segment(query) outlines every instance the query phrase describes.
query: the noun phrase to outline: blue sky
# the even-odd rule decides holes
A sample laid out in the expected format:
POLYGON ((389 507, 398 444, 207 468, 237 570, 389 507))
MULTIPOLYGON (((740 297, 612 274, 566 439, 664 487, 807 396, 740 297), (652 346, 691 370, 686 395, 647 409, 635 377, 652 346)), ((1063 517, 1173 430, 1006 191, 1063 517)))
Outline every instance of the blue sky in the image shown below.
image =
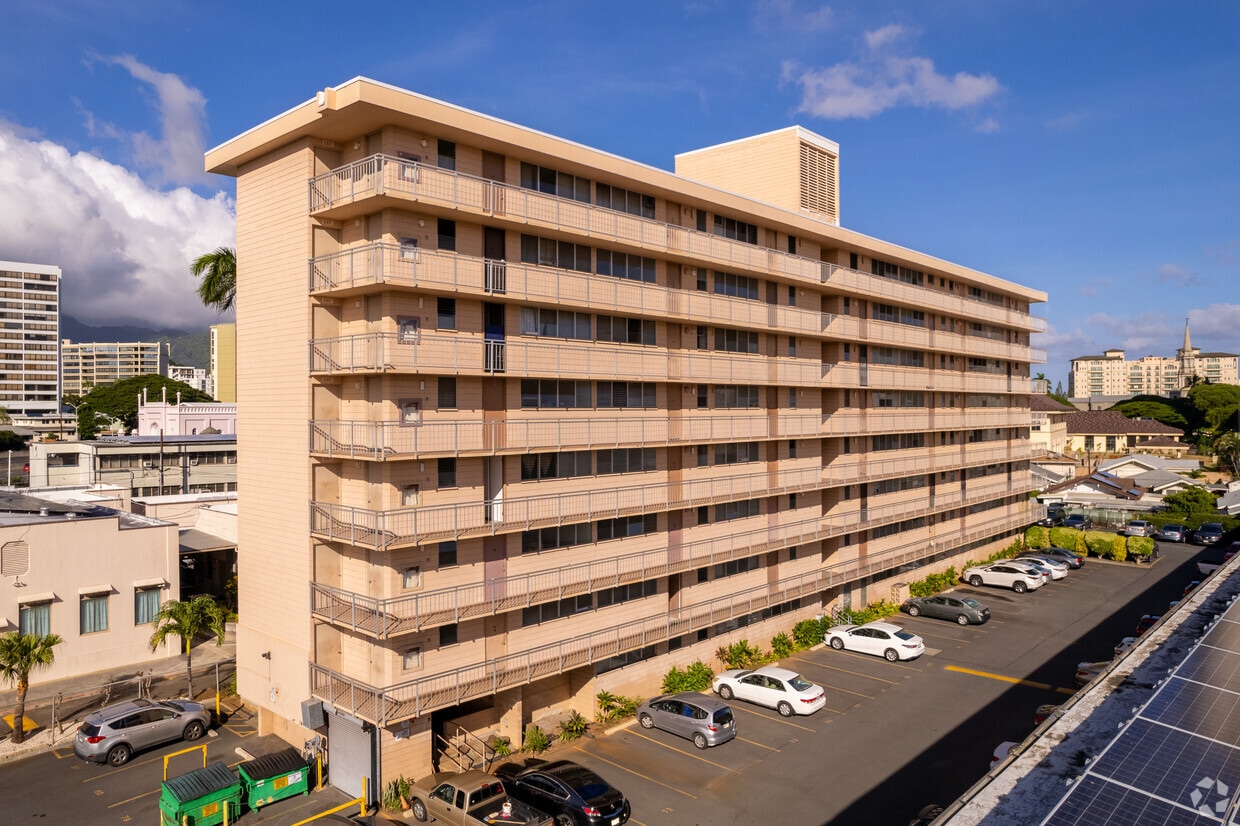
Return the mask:
POLYGON ((1240 4, 1232 2, 998 2, 983 0, 809 2, 805 0, 573 2, 468 2, 359 7, 307 0, 300 3, 53 0, 9 0, 0 50, 0 259, 59 264, 65 270, 64 311, 92 324, 129 322, 197 329, 219 318, 198 305, 186 264, 196 254, 233 241, 233 183, 202 172, 202 152, 330 87, 360 74, 670 170, 677 153, 798 123, 840 143, 842 225, 1036 288, 1051 296, 1034 311, 1048 318, 1047 365, 1033 368, 1066 383, 1069 358, 1121 346, 1130 356, 1174 354, 1188 317, 1195 346, 1240 354, 1240 167, 1234 142, 1240 131, 1240 4))

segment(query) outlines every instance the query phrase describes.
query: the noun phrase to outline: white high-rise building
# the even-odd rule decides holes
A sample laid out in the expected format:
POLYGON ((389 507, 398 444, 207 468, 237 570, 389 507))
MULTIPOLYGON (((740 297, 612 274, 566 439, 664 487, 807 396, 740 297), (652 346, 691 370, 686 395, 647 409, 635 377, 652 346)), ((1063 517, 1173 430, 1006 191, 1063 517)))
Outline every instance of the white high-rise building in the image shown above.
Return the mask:
POLYGON ((0 334, 0 405, 11 414, 32 415, 50 415, 57 412, 60 404, 59 311, 59 290, 62 273, 58 266, 0 261, 0 289, 5 297, 0 316, 4 322, 0 334))

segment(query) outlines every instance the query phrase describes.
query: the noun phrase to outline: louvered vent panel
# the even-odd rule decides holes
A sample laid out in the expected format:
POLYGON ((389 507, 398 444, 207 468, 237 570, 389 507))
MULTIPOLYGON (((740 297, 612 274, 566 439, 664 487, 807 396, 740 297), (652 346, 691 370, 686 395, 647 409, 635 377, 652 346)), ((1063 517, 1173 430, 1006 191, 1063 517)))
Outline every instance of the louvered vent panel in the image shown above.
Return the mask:
POLYGON ((834 220, 838 220, 838 203, 837 160, 835 156, 809 144, 802 143, 800 147, 800 163, 801 181, 800 204, 802 209, 825 215, 834 220))
POLYGON ((23 540, 5 542, 0 548, 0 576, 20 576, 29 572, 29 547, 27 542, 23 540))

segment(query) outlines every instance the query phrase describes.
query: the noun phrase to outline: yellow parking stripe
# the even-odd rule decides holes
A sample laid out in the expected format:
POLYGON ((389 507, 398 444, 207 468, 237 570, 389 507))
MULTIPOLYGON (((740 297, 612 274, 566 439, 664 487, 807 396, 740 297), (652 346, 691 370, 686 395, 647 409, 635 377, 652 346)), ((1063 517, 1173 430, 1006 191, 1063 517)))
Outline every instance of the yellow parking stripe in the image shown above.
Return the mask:
POLYGON ((162 790, 158 789, 134 797, 111 804, 107 808, 111 809, 151 795, 158 794, 162 790))
POLYGON ((639 731, 631 730, 630 733, 648 741, 696 759, 721 769, 731 772, 739 774, 739 770, 706 759, 696 754, 679 749, 643 734, 639 731))
POLYGON ((767 749, 771 751, 780 751, 780 749, 741 737, 737 736, 735 739, 739 741, 744 742, 767 749))
POLYGON ((971 669, 953 666, 945 666, 945 670, 987 678, 1014 684, 1024 685, 1049 691, 1052 687, 1048 684, 1017 678, 971 669))

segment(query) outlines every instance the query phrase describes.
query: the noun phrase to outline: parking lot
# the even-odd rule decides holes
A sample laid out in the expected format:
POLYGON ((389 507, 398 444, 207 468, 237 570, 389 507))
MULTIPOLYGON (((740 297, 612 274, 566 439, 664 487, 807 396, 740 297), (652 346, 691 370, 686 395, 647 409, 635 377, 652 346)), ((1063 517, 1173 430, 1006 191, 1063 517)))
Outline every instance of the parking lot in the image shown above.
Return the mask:
POLYGON ((633 726, 556 751, 556 755, 587 765, 624 791, 633 803, 633 821, 641 826, 761 822, 842 824, 905 823, 926 803, 952 801, 988 770, 993 749, 1004 740, 1021 740, 1035 727, 1034 712, 1043 704, 1064 702, 1075 690, 1076 663, 1111 658, 1114 644, 1132 632, 1142 613, 1162 613, 1196 575, 1192 562, 1201 548, 1162 544, 1160 561, 1151 567, 1089 560, 1083 568, 1028 594, 962 585, 957 590, 990 605, 994 618, 984 626, 961 626, 947 621, 901 615, 892 620, 924 638, 927 653, 916 660, 891 664, 880 658, 825 648, 802 652, 780 663, 824 688, 827 706, 810 717, 781 718, 776 711, 733 699, 737 738, 705 752, 672 734, 633 726))

